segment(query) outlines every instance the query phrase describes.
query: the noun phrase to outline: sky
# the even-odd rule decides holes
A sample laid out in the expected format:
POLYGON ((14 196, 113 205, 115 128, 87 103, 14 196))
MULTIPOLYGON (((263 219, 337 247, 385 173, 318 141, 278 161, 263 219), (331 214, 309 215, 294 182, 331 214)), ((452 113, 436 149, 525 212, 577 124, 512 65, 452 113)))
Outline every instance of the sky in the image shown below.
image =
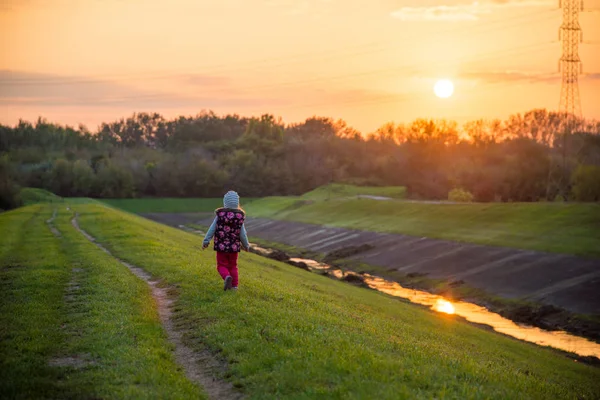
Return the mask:
MULTIPOLYGON (((557 37, 562 16, 557 0, 416 0, 212 0, 0 0, 0 123, 13 125, 20 119, 35 121, 39 115, 53 122, 76 126, 82 122, 94 132, 100 122, 109 122, 139 112, 157 112, 169 118, 212 110, 218 114, 235 113, 246 116, 273 114, 288 123, 300 122, 313 115, 342 119, 365 134, 388 122, 406 123, 418 118, 450 118, 462 122, 475 119, 503 118, 535 108, 558 109, 562 79, 557 66, 563 48, 557 37), (455 83, 455 94, 447 99, 438 99, 432 90, 436 81, 445 77, 455 83)), ((585 34, 579 52, 584 68, 579 80, 583 116, 600 120, 600 0, 587 0, 579 21, 585 34)))

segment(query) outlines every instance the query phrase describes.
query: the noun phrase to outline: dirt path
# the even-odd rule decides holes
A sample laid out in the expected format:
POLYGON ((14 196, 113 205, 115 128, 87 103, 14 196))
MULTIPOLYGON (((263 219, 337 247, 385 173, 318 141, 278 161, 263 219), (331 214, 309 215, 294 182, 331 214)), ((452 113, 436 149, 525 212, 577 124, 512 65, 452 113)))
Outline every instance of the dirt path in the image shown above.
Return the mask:
POLYGON ((56 218, 57 211, 56 207, 53 211, 52 217, 46 221, 51 232, 57 237, 61 237, 61 234, 53 224, 54 219, 56 218))
POLYGON ((132 271, 138 277, 143 280, 150 286, 153 297, 156 301, 160 319, 170 341, 174 346, 175 359, 183 368, 188 379, 202 387, 210 399, 239 399, 243 397, 240 393, 235 391, 230 383, 218 378, 215 373, 224 367, 209 351, 195 352, 184 343, 182 333, 174 329, 172 306, 175 300, 169 296, 167 287, 158 287, 159 281, 153 280, 151 275, 142 269, 117 258, 85 231, 78 226, 77 215, 72 220, 72 225, 91 242, 132 271))

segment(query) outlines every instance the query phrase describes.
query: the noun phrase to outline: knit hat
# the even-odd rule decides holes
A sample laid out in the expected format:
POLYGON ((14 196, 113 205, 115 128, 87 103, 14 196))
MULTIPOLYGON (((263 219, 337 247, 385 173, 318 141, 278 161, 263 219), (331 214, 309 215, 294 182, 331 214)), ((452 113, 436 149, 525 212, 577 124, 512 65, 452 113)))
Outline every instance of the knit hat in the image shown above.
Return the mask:
POLYGON ((239 195, 234 191, 228 191, 225 195, 223 199, 223 203, 225 208, 229 208, 234 209, 239 208, 239 195))

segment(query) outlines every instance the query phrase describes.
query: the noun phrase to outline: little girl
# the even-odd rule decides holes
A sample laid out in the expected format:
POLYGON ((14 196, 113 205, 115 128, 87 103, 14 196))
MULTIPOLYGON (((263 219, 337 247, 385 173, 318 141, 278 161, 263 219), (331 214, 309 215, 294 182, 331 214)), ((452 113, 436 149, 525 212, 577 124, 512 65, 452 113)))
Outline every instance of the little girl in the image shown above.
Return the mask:
POLYGON ((247 237, 247 233, 244 225, 245 215, 239 204, 239 196, 235 191, 230 191, 225 194, 223 201, 224 208, 220 208, 215 211, 216 216, 207 233, 203 242, 203 249, 207 248, 214 235, 214 249, 217 253, 217 270, 224 281, 224 290, 233 289, 237 289, 238 285, 238 271, 237 264, 238 254, 242 248, 247 251, 249 250, 249 243, 247 237))

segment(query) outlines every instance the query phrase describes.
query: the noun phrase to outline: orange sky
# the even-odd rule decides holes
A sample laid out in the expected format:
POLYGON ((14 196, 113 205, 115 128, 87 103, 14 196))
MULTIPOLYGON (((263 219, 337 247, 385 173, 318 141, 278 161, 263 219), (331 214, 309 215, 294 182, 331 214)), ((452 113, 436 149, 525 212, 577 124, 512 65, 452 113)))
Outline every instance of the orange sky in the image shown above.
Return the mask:
MULTIPOLYGON (((561 82, 557 69, 561 48, 557 35, 562 16, 556 0, 482 0, 478 2, 449 0, 212 0, 0 0, 0 123, 15 124, 19 118, 34 120, 39 114, 55 122, 88 125, 93 131, 99 122, 127 116, 136 111, 157 111, 168 117, 195 114, 203 109, 249 115, 272 113, 291 123, 315 115, 346 119, 349 124, 366 133, 389 121, 406 122, 418 117, 469 119, 501 117, 539 107, 557 109, 561 82), (451 78, 457 89, 452 99, 436 99, 431 87, 438 78, 451 78)), ((579 84, 585 117, 600 118, 600 12, 587 12, 580 17, 585 42, 579 49, 585 68, 579 84)), ((600 9, 600 0, 586 0, 586 8, 600 9)))

